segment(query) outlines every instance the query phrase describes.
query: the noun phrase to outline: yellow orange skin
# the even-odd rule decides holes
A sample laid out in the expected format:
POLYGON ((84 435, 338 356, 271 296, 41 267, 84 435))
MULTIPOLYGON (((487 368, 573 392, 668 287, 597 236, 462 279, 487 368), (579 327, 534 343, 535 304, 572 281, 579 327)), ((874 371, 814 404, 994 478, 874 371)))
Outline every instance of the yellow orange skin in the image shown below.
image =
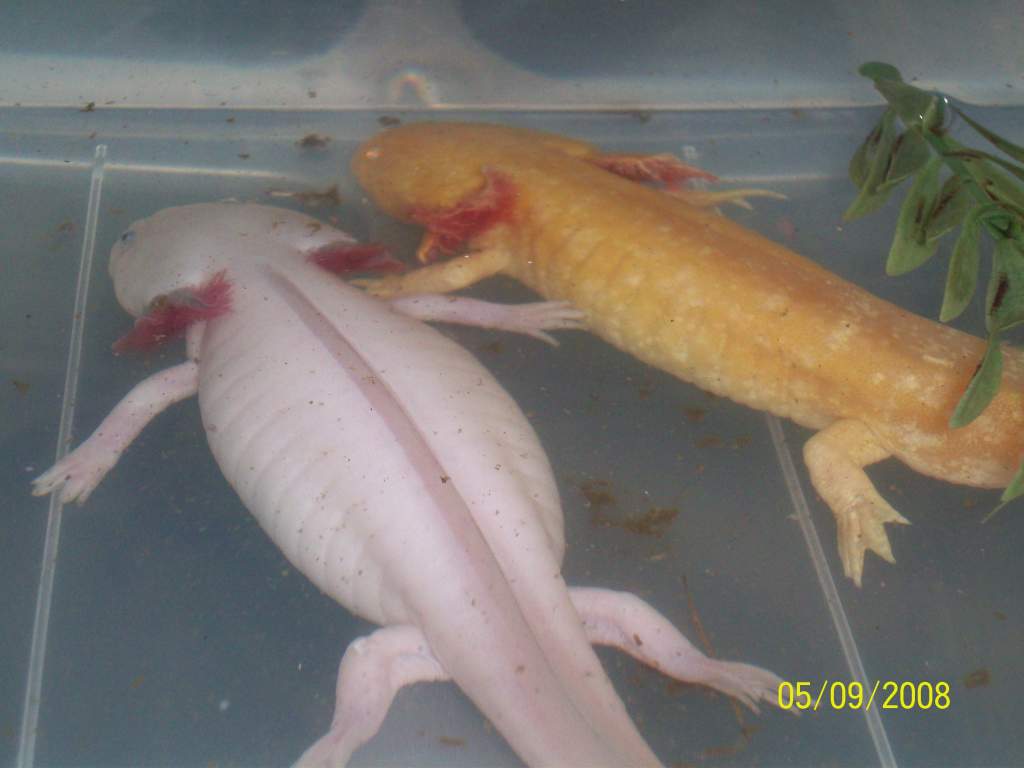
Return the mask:
MULTIPOLYGON (((1024 452, 1024 359, 1017 350, 1005 348, 1002 390, 981 417, 966 427, 951 431, 947 422, 984 352, 983 340, 913 314, 875 296, 792 251, 714 212, 606 171, 591 162, 601 151, 588 143, 523 129, 477 124, 425 123, 403 126, 378 134, 359 148, 352 169, 374 202, 391 215, 409 222, 411 211, 449 208, 481 187, 485 168, 511 178, 517 191, 513 217, 468 242, 469 261, 484 253, 495 270, 518 279, 547 298, 567 300, 585 313, 588 327, 607 341, 647 362, 714 393, 820 430, 840 421, 859 421, 881 455, 894 455, 919 472, 953 482, 985 487, 1007 485, 1024 452)), ((417 279, 415 271, 379 291, 392 293, 457 288, 466 280, 417 279)))

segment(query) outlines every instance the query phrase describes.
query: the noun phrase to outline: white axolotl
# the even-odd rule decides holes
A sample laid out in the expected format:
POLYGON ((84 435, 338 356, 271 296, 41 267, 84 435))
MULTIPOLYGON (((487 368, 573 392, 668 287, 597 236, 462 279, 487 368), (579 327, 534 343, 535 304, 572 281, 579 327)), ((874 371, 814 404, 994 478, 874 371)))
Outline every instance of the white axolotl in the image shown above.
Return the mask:
POLYGON ((595 589, 568 589, 560 573, 564 544, 561 509, 551 467, 526 417, 486 369, 468 352, 419 320, 427 319, 503 328, 549 339, 544 330, 577 327, 578 315, 559 302, 504 306, 460 298, 421 295, 384 303, 324 272, 352 267, 386 268, 396 262, 319 221, 287 209, 221 202, 170 208, 134 224, 112 249, 110 270, 120 304, 139 320, 120 348, 144 344, 186 329, 188 361, 151 376, 133 389, 84 443, 35 481, 36 494, 59 491, 64 502, 85 499, 149 420, 171 404, 197 393, 210 447, 225 476, 263 528, 300 572, 349 610, 383 627, 349 646, 340 665, 335 716, 329 731, 298 760, 304 766, 344 765, 354 750, 376 733, 398 688, 417 681, 454 679, 530 766, 655 766, 659 762, 633 724, 589 644, 613 644, 671 677, 712 686, 755 708, 757 700, 775 701, 779 677, 757 667, 709 659, 694 648, 666 619, 634 595, 595 589))

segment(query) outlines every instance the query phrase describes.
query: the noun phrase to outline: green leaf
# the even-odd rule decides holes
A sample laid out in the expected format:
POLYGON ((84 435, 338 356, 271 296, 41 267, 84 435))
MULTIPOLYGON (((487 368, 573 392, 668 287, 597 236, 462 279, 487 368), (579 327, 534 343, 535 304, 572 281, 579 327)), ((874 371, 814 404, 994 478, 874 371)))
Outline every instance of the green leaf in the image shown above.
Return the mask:
POLYGON ((964 394, 957 405, 950 419, 950 427, 955 429, 965 426, 975 419, 988 405, 998 391, 1002 369, 1002 354, 999 342, 999 334, 995 333, 989 336, 987 349, 982 361, 971 380, 964 394))
POLYGON ((981 225, 978 214, 984 209, 976 208, 967 215, 953 249, 948 271, 942 307, 940 311, 940 321, 947 322, 959 316, 970 302, 975 292, 980 262, 980 237, 981 225))
POLYGON ((923 129, 936 134, 941 134, 945 132, 943 125, 945 118, 945 109, 947 101, 946 97, 940 94, 933 94, 934 97, 929 104, 922 116, 921 124, 923 129))
POLYGON ((876 79, 875 86, 896 112, 900 119, 907 127, 922 126, 929 128, 941 123, 944 118, 944 107, 939 98, 934 94, 899 81, 883 79, 876 79))
POLYGON ((952 175, 946 179, 928 216, 925 226, 925 233, 928 240, 937 240, 957 226, 961 224, 971 206, 973 199, 963 180, 958 175, 952 175))
POLYGON ((1024 494, 1024 464, 1023 462, 1009 484, 1004 490, 1000 498, 1000 503, 982 519, 982 523, 986 523, 990 520, 1000 511, 1012 501, 1024 494))
POLYGON ((970 149, 964 149, 945 153, 946 157, 958 158, 962 160, 967 159, 976 160, 983 159, 994 163, 1009 171, 1020 179, 1024 181, 1024 168, 989 153, 980 150, 970 149))
POLYGON ((1019 162, 1024 163, 1024 148, 1021 147, 1009 141, 990 131, 972 119, 960 110, 954 107, 953 110, 973 128, 995 146, 1008 155, 1012 157, 1019 162))
POLYGON ((967 171, 989 200, 999 203, 1011 210, 1019 217, 1024 217, 1024 191, 1021 187, 986 160, 969 157, 960 158, 967 171))
POLYGON ((981 219, 990 229, 994 229, 999 233, 998 237, 1009 237, 1012 230, 1014 221, 1013 214, 1002 209, 998 203, 989 203, 982 208, 985 212, 981 219))
POLYGON ((880 208, 888 199, 892 191, 892 187, 880 191, 876 189, 868 190, 865 186, 851 204, 842 215, 843 220, 849 222, 869 214, 880 208))
POLYGON ((851 221, 877 209, 885 202, 891 189, 879 192, 878 187, 884 180, 891 164, 893 150, 897 137, 895 122, 895 113, 891 110, 886 110, 879 123, 863 144, 864 154, 856 169, 851 161, 850 175, 856 184, 858 177, 862 178, 859 194, 843 214, 844 220, 851 221), (867 166, 865 173, 863 165, 867 166))
POLYGON ((906 127, 919 126, 932 130, 941 126, 945 116, 945 99, 931 93, 905 83, 898 69, 892 65, 881 62, 868 62, 858 69, 858 73, 873 80, 876 88, 896 111, 906 127))
POLYGON ((990 333, 998 333, 1024 321, 1024 252, 1018 242, 1009 238, 1001 238, 996 241, 993 257, 994 266, 988 289, 986 322, 990 333))
POLYGON ((867 62, 858 69, 858 73, 863 76, 875 80, 888 80, 903 81, 899 71, 895 66, 881 62, 867 62))
POLYGON ((1024 494, 1024 462, 1021 466, 1001 496, 1000 501, 1005 504, 1024 494))
POLYGON ((848 168, 848 173, 851 180, 858 189, 862 188, 867 178, 869 162, 868 161, 868 144, 872 141, 876 128, 861 144, 855 152, 850 161, 848 168))
POLYGON ((850 178, 858 189, 862 189, 868 178, 870 165, 877 151, 877 145, 881 137, 885 115, 883 116, 860 145, 851 159, 848 169, 850 178))
POLYGON ((917 176, 902 205, 897 221, 895 235, 886 265, 886 273, 892 276, 902 275, 920 266, 933 255, 937 247, 937 241, 928 239, 926 232, 927 219, 935 204, 938 193, 938 173, 942 163, 942 159, 936 156, 931 159, 917 176))
POLYGON ((918 129, 909 129, 897 137, 891 153, 892 158, 885 175, 884 181, 877 186, 877 192, 887 192, 907 178, 920 170, 927 162, 932 155, 928 144, 918 129))

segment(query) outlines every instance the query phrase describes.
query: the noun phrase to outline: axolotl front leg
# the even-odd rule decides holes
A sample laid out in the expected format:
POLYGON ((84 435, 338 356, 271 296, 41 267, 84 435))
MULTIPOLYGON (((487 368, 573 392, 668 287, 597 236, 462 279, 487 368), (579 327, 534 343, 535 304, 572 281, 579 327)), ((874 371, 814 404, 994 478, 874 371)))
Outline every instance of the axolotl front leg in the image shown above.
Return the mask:
MULTIPOLYGON (((189 327, 186 338, 188 361, 154 374, 138 384, 115 407, 88 439, 33 482, 33 494, 42 496, 61 488, 60 501, 83 503, 117 462, 122 454, 151 420, 168 407, 197 393, 198 387, 201 344, 206 322, 199 322, 189 327)), ((416 319, 464 324, 525 334, 553 344, 557 343, 546 331, 580 328, 582 314, 562 302, 537 302, 515 305, 505 305, 457 297, 425 295, 406 297, 392 302, 393 309, 416 319)))
POLYGON ((583 313, 566 302, 556 301, 545 301, 514 305, 502 304, 462 297, 432 294, 414 294, 393 299, 389 303, 392 308, 408 316, 422 320, 469 325, 524 334, 556 346, 559 342, 546 331, 553 330, 583 329, 583 313))
MULTIPOLYGON (((643 663, 678 681, 708 686, 735 698, 757 713, 759 700, 777 704, 780 678, 771 672, 756 666, 710 658, 698 650, 674 625, 643 600, 629 593, 595 588, 570 588, 570 596, 590 643, 617 648, 643 663)), ((434 656, 420 629, 410 626, 384 627, 349 644, 340 664, 336 689, 336 708, 329 732, 304 753, 293 768, 335 768, 346 765, 352 754, 377 733, 398 690, 413 683, 446 681, 451 678, 434 656)))
POLYGON ((115 407, 88 439, 33 482, 33 495, 45 495, 61 487, 60 501, 65 504, 74 501, 82 504, 117 462, 123 453, 150 421, 168 407, 197 393, 199 376, 199 353, 206 324, 202 322, 188 328, 186 339, 188 361, 157 373, 140 382, 115 407))
POLYGON ((446 261, 434 263, 400 275, 389 275, 378 278, 354 280, 352 284, 365 288, 367 292, 380 298, 390 298, 415 294, 447 293, 469 287, 487 278, 500 273, 513 264, 512 256, 503 248, 490 248, 473 251, 446 261))

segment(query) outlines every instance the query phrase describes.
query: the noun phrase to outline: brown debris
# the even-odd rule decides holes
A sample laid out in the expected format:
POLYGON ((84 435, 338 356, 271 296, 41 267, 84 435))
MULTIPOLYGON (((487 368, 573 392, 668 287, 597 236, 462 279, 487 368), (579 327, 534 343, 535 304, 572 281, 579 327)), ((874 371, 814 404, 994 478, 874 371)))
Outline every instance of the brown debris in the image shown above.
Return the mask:
POLYGON ((304 149, 325 149, 331 141, 331 137, 325 136, 315 133, 309 133, 296 142, 297 147, 304 149))
POLYGON ((964 680, 964 687, 971 689, 988 686, 991 681, 991 672, 986 668, 980 668, 973 671, 966 676, 964 680))

